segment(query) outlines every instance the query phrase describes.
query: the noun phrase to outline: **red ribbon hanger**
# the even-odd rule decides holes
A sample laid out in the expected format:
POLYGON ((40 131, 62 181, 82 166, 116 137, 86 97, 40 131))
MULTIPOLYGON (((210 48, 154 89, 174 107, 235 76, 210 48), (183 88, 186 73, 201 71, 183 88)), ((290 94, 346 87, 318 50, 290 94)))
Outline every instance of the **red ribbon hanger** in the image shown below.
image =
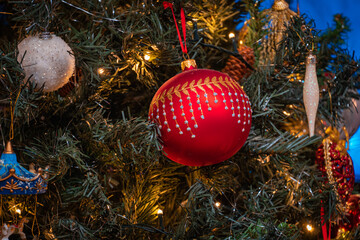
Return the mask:
POLYGON ((323 239, 326 240, 330 240, 331 238, 331 223, 329 220, 329 229, 327 229, 327 222, 325 220, 325 215, 324 206, 322 200, 321 201, 321 224, 323 239))
POLYGON ((181 37, 181 36, 176 19, 173 8, 173 4, 166 1, 163 2, 164 9, 170 8, 172 12, 179 39, 180 45, 183 53, 187 55, 188 51, 187 53, 186 38, 186 25, 185 14, 183 8, 181 8, 181 22, 183 35, 184 39, 184 44, 181 37))

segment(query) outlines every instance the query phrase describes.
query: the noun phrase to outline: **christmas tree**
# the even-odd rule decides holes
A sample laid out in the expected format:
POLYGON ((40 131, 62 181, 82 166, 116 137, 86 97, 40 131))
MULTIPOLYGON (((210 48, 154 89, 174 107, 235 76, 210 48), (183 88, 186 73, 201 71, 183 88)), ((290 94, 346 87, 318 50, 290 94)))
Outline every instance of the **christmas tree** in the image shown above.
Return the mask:
MULTIPOLYGON (((261 10, 262 1, 198 0, 173 2, 173 9, 169 9, 170 3, 150 0, 139 1, 93 0, 12 1, 0 1, 0 135, 4 149, 0 171, 0 181, 2 238, 25 239, 289 239, 356 239, 360 213, 354 178, 355 159, 346 152, 346 140, 354 135, 360 123, 348 126, 356 113, 358 61, 342 47, 350 26, 347 18, 341 15, 334 16, 334 25, 324 32, 316 31, 314 21, 292 11, 284 0, 275 0, 272 9, 261 10), (165 103, 174 112, 172 97, 186 101, 186 108, 199 123, 179 130, 190 140, 180 141, 174 151, 167 150, 169 142, 164 121, 165 103), (214 78, 204 76, 193 83, 182 83, 179 88, 160 88, 167 80, 195 70, 181 71, 181 61, 195 59, 199 69, 213 69, 214 78), (207 147, 207 137, 223 127, 230 131, 225 140, 215 138, 215 148, 207 147), (224 123, 226 112, 232 112, 229 116, 245 126, 243 131, 224 123), (245 143, 236 145, 234 154, 216 147, 222 145, 226 150, 234 138, 244 138, 245 143), (220 114, 207 115, 213 108, 219 99, 226 105, 220 114), (181 154, 190 158, 185 166, 168 159, 181 154), (203 162, 186 154, 189 150, 206 154, 203 162), (211 126, 201 132, 201 121, 213 121, 211 126), (236 25, 246 21, 241 31, 235 32, 236 25), (212 163, 211 156, 221 153, 212 163), (8 160, 15 153, 18 160, 8 160), (240 117, 243 105, 246 115, 240 117), (17 180, 29 184, 25 188, 17 180), (16 235, 15 228, 24 235, 16 235), (237 119, 236 105, 240 111, 237 119), (200 90, 193 89, 194 83, 200 90)), ((183 127, 176 123, 176 129, 183 127)))

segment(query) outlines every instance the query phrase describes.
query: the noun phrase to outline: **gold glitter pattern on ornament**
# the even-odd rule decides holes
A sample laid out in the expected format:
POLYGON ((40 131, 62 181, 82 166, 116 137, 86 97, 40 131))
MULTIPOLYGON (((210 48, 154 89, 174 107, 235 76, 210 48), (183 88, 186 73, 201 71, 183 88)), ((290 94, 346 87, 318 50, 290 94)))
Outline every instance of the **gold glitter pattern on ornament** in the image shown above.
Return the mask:
MULTIPOLYGON (((196 95, 197 99, 196 103, 198 104, 198 109, 201 113, 201 118, 204 119, 204 114, 202 108, 200 99, 200 95, 194 87, 193 89, 193 83, 194 85, 195 81, 194 79, 190 84, 190 88, 192 92, 193 91, 196 95)), ((215 100, 216 102, 216 98, 215 96, 215 100)), ((197 129, 197 125, 196 123, 196 127, 197 129)), ((208 103, 207 105, 209 105, 208 103)))
MULTIPOLYGON (((188 119, 187 119, 185 111, 184 112, 183 100, 180 95, 180 99, 179 101, 181 102, 181 106, 180 107, 182 111, 182 115, 184 118, 184 123, 186 126, 188 131, 190 131, 191 130, 188 119)), ((180 134, 183 134, 182 130, 181 132, 180 130, 180 134)), ((193 136, 192 132, 191 133, 193 136)))
MULTIPOLYGON (((173 101, 171 94, 168 98, 169 98, 170 102, 171 103, 169 103, 171 107, 172 117, 175 121, 176 125, 176 129, 177 128, 179 129, 179 133, 181 134, 183 133, 179 124, 177 120, 177 118, 174 112, 173 101)), ((185 114, 184 115, 185 117, 185 114)))
POLYGON ((24 81, 27 81, 30 77, 30 81, 33 82, 37 89, 39 89, 44 86, 44 92, 50 92, 58 89, 65 85, 73 74, 75 69, 75 58, 73 52, 66 42, 59 37, 52 35, 48 38, 42 38, 39 35, 35 36, 30 36, 21 41, 18 46, 19 53, 18 60, 21 64, 24 70, 26 77, 24 81))
POLYGON ((306 68, 304 84, 303 89, 303 99, 308 121, 309 133, 310 137, 314 135, 315 129, 315 123, 317 111, 319 103, 319 89, 316 71, 316 56, 310 53, 306 60, 306 68))
POLYGON ((206 79, 192 80, 189 85, 188 82, 176 85, 164 90, 154 98, 151 104, 149 119, 153 118, 155 109, 157 113, 156 118, 158 123, 160 124, 159 128, 165 128, 168 132, 172 131, 169 125, 168 118, 166 118, 167 104, 170 105, 170 110, 172 113, 172 118, 175 122, 175 126, 179 131, 180 136, 185 133, 181 128, 178 119, 180 116, 176 116, 176 109, 174 109, 174 96, 177 97, 180 104, 177 105, 180 109, 181 117, 186 128, 186 132, 189 132, 192 138, 196 137, 193 130, 199 127, 197 118, 198 114, 194 114, 195 111, 200 111, 200 118, 205 120, 205 115, 202 109, 202 104, 206 104, 208 112, 212 110, 208 94, 212 94, 211 101, 214 101, 214 104, 223 104, 225 111, 229 109, 227 102, 230 102, 231 106, 231 113, 233 118, 238 117, 237 123, 244 125, 242 129, 243 133, 245 130, 245 125, 250 124, 251 114, 250 103, 248 98, 239 84, 230 78, 226 77, 225 78, 221 77, 205 78, 206 79), (222 102, 217 97, 218 93, 215 91, 214 87, 218 88, 220 91, 222 102), (159 112, 163 114, 164 121, 162 123, 160 120, 159 112), (238 113, 236 116, 234 101, 236 101, 238 113), (189 90, 195 93, 195 96, 190 94, 189 90), (196 97, 196 102, 192 101, 192 97, 196 97), (226 89, 225 93, 223 90, 224 86, 226 89), (242 108, 240 102, 240 98, 242 103, 242 108), (168 99, 170 103, 166 103, 168 99), (189 105, 185 108, 185 104, 189 105), (202 97, 205 100, 201 100, 202 97), (205 89, 206 86, 208 90, 205 89))
MULTIPOLYGON (((229 85, 230 85, 227 80, 229 79, 227 78, 226 77, 224 82, 222 77, 219 77, 219 83, 226 87, 229 93, 230 91, 230 90, 228 86, 229 85)), ((226 111, 228 108, 225 97, 225 94, 221 88, 220 87, 222 98, 223 96, 223 102, 225 106, 226 111)), ((213 79, 216 80, 216 79, 217 78, 213 79)))
POLYGON ((234 89, 236 88, 242 91, 242 88, 238 84, 234 82, 234 83, 228 78, 226 76, 224 81, 222 77, 217 78, 213 77, 212 81, 203 81, 202 79, 198 80, 197 84, 195 85, 191 83, 188 87, 187 82, 181 86, 181 84, 178 85, 174 88, 170 88, 168 92, 165 88, 165 90, 160 94, 159 94, 157 98, 152 101, 151 105, 152 107, 154 103, 158 108, 159 106, 159 101, 164 102, 166 97, 170 98, 169 97, 174 94, 180 98, 181 98, 181 93, 188 95, 188 91, 186 90, 190 89, 193 91, 197 88, 201 89, 202 91, 206 93, 207 92, 204 88, 203 86, 207 86, 210 89, 214 91, 214 89, 210 86, 212 85, 216 86, 223 94, 223 91, 219 83, 229 89, 229 85, 230 86, 234 89))
MULTIPOLYGON (((201 86, 202 79, 200 79, 197 83, 198 88, 204 92, 205 102, 207 105, 208 110, 211 111, 211 108, 209 104, 208 96, 205 89, 201 86)), ((193 86, 189 89, 193 90, 197 89, 193 86)), ((194 79, 194 81, 192 83, 196 81, 194 79)))
MULTIPOLYGON (((326 138, 323 142, 324 159, 325 163, 325 167, 329 182, 332 186, 336 186, 338 184, 333 175, 332 164, 332 163, 330 155, 330 146, 332 143, 330 139, 328 138, 326 138)), ((346 207, 342 201, 338 191, 337 192, 337 187, 334 187, 337 201, 337 205, 344 213, 346 209, 346 207)))

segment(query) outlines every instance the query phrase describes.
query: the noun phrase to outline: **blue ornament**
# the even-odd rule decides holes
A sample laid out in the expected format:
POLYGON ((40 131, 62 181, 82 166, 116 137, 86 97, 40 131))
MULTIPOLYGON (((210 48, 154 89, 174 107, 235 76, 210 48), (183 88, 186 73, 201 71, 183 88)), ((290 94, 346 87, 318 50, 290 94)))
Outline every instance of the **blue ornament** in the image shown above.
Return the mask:
POLYGON ((355 178, 355 182, 360 182, 360 128, 358 128, 358 129, 355 133, 350 139, 349 142, 349 146, 348 153, 350 156, 352 160, 353 164, 355 178))
MULTIPOLYGON (((355 178, 355 182, 358 183, 360 182, 360 127, 359 127, 352 137, 349 140, 349 147, 348 151, 347 151, 351 158, 353 163, 354 172, 355 178)), ((355 109, 355 111, 360 111, 360 109, 355 109)), ((357 90, 359 94, 360 94, 360 90, 357 90)))
POLYGON ((20 165, 17 161, 17 156, 12 150, 10 142, 8 142, 5 150, 2 154, 0 160, 0 195, 31 195, 36 194, 45 193, 47 189, 47 183, 41 169, 36 173, 31 172, 26 169, 20 165))

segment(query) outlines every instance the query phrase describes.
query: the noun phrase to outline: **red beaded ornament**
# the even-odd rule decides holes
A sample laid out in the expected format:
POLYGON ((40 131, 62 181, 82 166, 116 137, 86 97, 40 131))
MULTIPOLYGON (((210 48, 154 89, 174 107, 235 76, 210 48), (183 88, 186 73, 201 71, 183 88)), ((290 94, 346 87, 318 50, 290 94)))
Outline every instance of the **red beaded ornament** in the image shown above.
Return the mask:
POLYGON ((360 222, 360 209, 359 205, 360 203, 360 199, 359 195, 351 195, 347 203, 346 204, 346 211, 344 219, 339 220, 333 227, 331 237, 335 239, 335 238, 338 239, 341 233, 345 233, 352 230, 358 226, 360 222))
POLYGON ((231 157, 240 149, 247 139, 250 130, 252 113, 249 99, 239 84, 227 75, 217 71, 205 69, 196 69, 196 64, 194 60, 187 60, 182 63, 183 72, 170 79, 159 88, 152 101, 150 106, 149 119, 156 122, 160 129, 164 152, 167 157, 176 162, 184 165, 193 166, 204 166, 219 163, 231 157))
POLYGON ((316 163, 321 172, 326 176, 331 184, 336 184, 337 193, 342 203, 346 203, 348 200, 353 190, 355 178, 354 173, 352 161, 348 153, 346 152, 340 152, 337 148, 337 143, 329 141, 321 145, 318 149, 316 153, 316 163))

